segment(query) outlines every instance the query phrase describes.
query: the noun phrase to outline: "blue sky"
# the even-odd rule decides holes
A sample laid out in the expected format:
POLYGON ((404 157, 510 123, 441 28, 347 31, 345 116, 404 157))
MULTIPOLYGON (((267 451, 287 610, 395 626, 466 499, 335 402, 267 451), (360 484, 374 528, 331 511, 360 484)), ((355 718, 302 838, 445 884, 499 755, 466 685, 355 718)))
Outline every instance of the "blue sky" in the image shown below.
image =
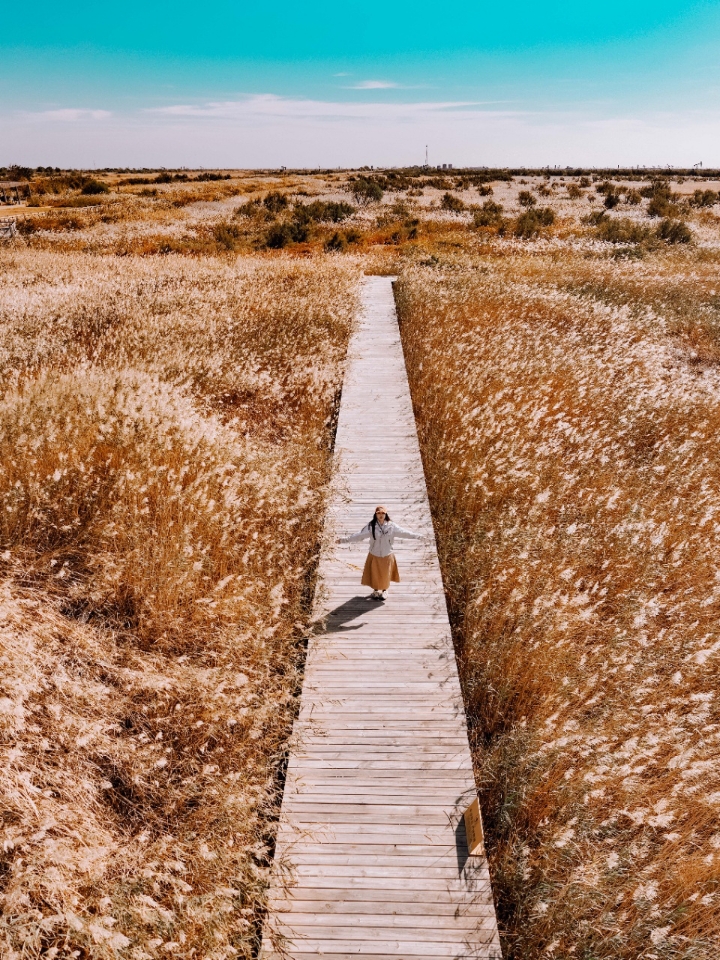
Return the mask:
POLYGON ((257 166, 394 165, 421 162, 427 142, 431 161, 461 164, 703 164, 720 166, 720 2, 644 2, 471 4, 396 3, 355 5, 323 2, 305 5, 278 0, 272 4, 159 2, 131 0, 121 5, 70 2, 62 7, 38 0, 29 21, 20 16, 0 40, 0 163, 71 165, 257 166))

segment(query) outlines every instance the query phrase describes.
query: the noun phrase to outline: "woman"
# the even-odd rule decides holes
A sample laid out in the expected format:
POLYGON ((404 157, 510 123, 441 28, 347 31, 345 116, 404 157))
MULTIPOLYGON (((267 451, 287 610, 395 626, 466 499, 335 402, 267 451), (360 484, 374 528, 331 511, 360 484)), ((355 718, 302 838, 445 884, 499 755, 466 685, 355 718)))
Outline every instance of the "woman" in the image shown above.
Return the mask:
POLYGON ((406 530, 392 521, 384 506, 378 506, 371 521, 356 534, 338 539, 338 543, 351 543, 370 538, 369 550, 360 584, 373 588, 370 599, 386 600, 391 580, 399 584, 400 578, 393 548, 393 539, 423 539, 423 535, 406 530))

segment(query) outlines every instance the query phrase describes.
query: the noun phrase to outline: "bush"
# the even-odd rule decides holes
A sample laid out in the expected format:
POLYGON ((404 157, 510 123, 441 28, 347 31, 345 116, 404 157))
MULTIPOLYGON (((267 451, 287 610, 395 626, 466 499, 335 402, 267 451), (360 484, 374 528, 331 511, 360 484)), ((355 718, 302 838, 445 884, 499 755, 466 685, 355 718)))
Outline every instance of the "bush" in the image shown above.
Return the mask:
POLYGON ((284 247, 290 243, 300 243, 307 240, 309 232, 307 223, 296 220, 274 224, 268 232, 265 243, 266 247, 273 249, 279 249, 284 247))
POLYGON ((459 198, 448 192, 446 192, 441 199, 441 208, 448 211, 458 213, 465 210, 465 203, 459 198))
POLYGON ((360 178, 349 184, 349 189, 358 204, 363 207, 382 200, 383 194, 383 189, 377 182, 364 178, 360 178))
POLYGON ((637 244, 649 238, 650 232, 649 228, 625 218, 610 218, 603 215, 597 225, 597 235, 598 239, 608 242, 620 244, 637 244))
POLYGON ((109 193, 109 188, 106 183, 93 179, 89 179, 82 187, 80 192, 84 195, 97 195, 109 193))
POLYGON ((607 215, 604 210, 596 210, 581 218, 581 222, 589 225, 596 226, 608 219, 607 215))
POLYGON ((720 194, 710 189, 696 189, 694 192, 692 197, 689 202, 692 206, 699 207, 710 207, 720 202, 720 194))
POLYGON ((620 202, 620 196, 616 193, 609 193, 605 196, 604 205, 606 209, 612 209, 617 206, 620 202))
POLYGON ((242 233, 239 227, 225 222, 221 222, 213 225, 213 236, 217 244, 221 247, 232 252, 236 249, 237 241, 241 238, 242 233))
POLYGON ((266 209, 271 213, 276 215, 284 210, 288 207, 288 199, 286 195, 276 191, 272 191, 266 195, 262 202, 266 209))
POLYGON ((479 195, 485 197, 493 195, 493 189, 491 185, 487 184, 481 184, 478 188, 479 195))
POLYGON ((683 221, 664 218, 657 228, 657 235, 659 239, 671 244, 686 244, 691 242, 693 238, 692 232, 683 221))
POLYGON ((474 211, 474 226, 478 227, 495 226, 501 222, 503 210, 503 205, 488 200, 483 204, 482 209, 474 211))
POLYGON ((648 214, 652 217, 661 217, 666 218, 677 212, 677 208, 673 205, 673 201, 677 199, 672 193, 670 184, 663 180, 655 180, 654 182, 640 191, 642 197, 650 197, 650 202, 647 209, 648 214))
POLYGON ((647 209, 648 215, 652 217, 668 217, 675 209, 664 194, 658 194, 651 199, 647 209))
POLYGON ((514 230, 514 236, 529 239, 539 234, 542 228, 551 226, 555 221, 555 212, 550 208, 540 208, 536 209, 528 209, 518 218, 514 230))
POLYGON ((606 195, 612 195, 617 193, 617 188, 615 184, 608 180, 602 182, 596 186, 596 192, 600 194, 606 195))
POLYGON ((672 195, 670 184, 663 180, 654 180, 652 183, 642 188, 640 191, 641 196, 645 198, 665 197, 670 202, 672 195))
POLYGON ((581 198, 583 194, 581 190, 576 183, 570 183, 567 187, 567 194, 569 199, 574 200, 581 198))
POLYGON ((250 217, 254 216, 259 212, 263 202, 258 198, 255 199, 246 201, 245 203, 239 205, 235 210, 233 215, 236 217, 250 217))
POLYGON ((297 219, 318 222, 329 222, 338 223, 353 215, 357 211, 352 205, 344 202, 328 201, 327 202, 316 200, 306 205, 298 204, 295 209, 294 214, 297 219))
POLYGON ((332 236, 325 242, 325 250, 341 252, 347 247, 347 239, 341 232, 337 231, 332 234, 332 236))
POLYGON ((531 192, 526 190, 521 190, 518 195, 518 201, 520 205, 529 208, 533 206, 537 203, 537 199, 535 197, 531 192))
POLYGON ((625 199, 626 204, 631 205, 636 205, 640 204, 641 200, 641 196, 639 192, 635 189, 631 189, 627 191, 625 199))

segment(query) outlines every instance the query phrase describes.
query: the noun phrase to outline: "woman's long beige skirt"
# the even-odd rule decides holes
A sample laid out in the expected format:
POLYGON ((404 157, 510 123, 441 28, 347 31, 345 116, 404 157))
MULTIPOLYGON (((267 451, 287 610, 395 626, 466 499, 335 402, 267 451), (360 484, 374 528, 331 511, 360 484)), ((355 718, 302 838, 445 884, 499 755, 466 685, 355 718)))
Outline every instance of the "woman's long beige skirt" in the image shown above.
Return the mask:
POLYGON ((377 557, 368 552, 362 576, 361 584, 378 591, 387 590, 391 582, 400 583, 400 577, 394 552, 385 557, 377 557))

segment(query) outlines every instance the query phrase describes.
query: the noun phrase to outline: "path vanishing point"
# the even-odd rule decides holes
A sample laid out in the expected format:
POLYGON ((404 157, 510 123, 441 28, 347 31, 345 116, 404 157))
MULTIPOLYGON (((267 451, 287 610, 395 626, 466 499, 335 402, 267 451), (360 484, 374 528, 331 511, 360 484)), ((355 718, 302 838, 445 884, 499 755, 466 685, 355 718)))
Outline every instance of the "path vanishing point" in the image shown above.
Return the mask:
POLYGON ((329 509, 327 543, 321 556, 314 619, 320 624, 309 645, 300 713, 293 732, 261 958, 322 956, 329 960, 349 958, 474 958, 484 960, 501 957, 486 857, 468 855, 462 814, 476 794, 463 706, 390 278, 372 277, 364 283, 361 318, 350 344, 336 439, 336 492, 329 509), (429 535, 429 541, 395 541, 402 584, 392 586, 386 604, 370 601, 359 581, 368 543, 335 546, 334 536, 358 531, 381 502, 401 525, 429 535))

